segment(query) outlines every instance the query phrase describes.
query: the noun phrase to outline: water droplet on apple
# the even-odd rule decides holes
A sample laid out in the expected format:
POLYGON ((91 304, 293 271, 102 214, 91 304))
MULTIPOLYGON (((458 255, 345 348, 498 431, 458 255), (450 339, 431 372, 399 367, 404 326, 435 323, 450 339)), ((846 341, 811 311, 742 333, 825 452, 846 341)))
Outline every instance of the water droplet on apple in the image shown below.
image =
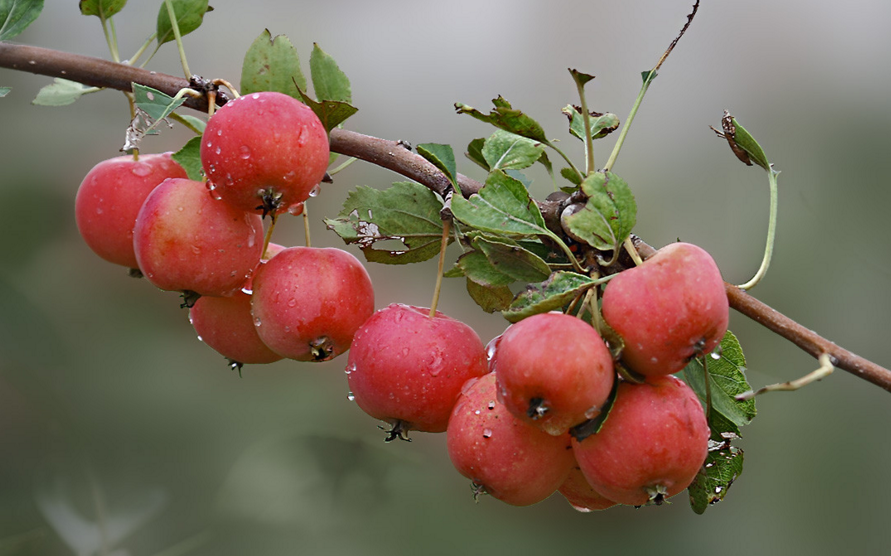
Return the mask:
POLYGON ((483 430, 483 437, 486 438, 491 438, 493 431, 490 429, 487 428, 483 430))
POLYGON ((496 403, 493 399, 492 401, 489 401, 487 407, 490 410, 494 410, 496 405, 496 403))
POLYGON ((347 399, 350 401, 355 401, 355 397, 353 393, 351 392, 349 392, 347 396, 347 399))
POLYGON ((242 145, 240 148, 240 153, 239 155, 241 159, 249 159, 251 156, 251 149, 246 145, 242 145))
POLYGON ((309 195, 311 197, 316 197, 320 194, 321 190, 320 184, 317 184, 310 190, 309 195))
POLYGON ((295 298, 290 298, 287 303, 288 307, 292 307, 291 308, 295 307, 297 303, 295 298))
POLYGON ((132 169, 132 173, 137 176, 141 177, 145 177, 152 173, 151 167, 145 164, 136 164, 132 169))
POLYGON ((355 363, 351 363, 345 368, 345 372, 348 376, 349 375, 357 369, 355 368, 357 368, 355 363))
POLYGON ((287 212, 294 216, 298 216, 303 213, 304 207, 304 203, 300 202, 301 203, 295 203, 287 207, 287 212))

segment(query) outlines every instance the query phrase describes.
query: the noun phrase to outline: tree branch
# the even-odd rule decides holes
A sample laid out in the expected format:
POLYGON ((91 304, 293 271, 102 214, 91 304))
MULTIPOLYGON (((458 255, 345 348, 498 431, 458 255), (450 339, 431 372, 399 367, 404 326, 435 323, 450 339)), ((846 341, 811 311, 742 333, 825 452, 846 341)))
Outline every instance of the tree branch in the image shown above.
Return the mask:
MULTIPOLYGON (((71 80, 90 86, 110 88, 130 92, 134 82, 157 89, 171 96, 190 85, 189 80, 95 58, 48 49, 0 42, 0 67, 71 80)), ((788 340, 816 358, 825 353, 830 355, 833 365, 891 392, 891 371, 840 347, 766 305, 727 282, 726 288, 730 305, 734 309, 788 340)), ((449 182, 433 165, 403 146, 400 142, 385 140, 341 129, 333 129, 329 135, 331 151, 358 158, 388 169, 414 180, 442 195, 448 191, 449 182)), ((479 191, 483 184, 459 174, 458 181, 464 197, 479 191)), ((547 221, 554 221, 555 211, 562 209, 562 202, 540 202, 547 221)), ((184 105, 203 112, 207 111, 207 98, 189 98, 184 105)), ((647 257, 655 252, 654 248, 637 239, 634 243, 642 256, 647 257)), ((227 97, 220 95, 220 102, 224 103, 227 97)))

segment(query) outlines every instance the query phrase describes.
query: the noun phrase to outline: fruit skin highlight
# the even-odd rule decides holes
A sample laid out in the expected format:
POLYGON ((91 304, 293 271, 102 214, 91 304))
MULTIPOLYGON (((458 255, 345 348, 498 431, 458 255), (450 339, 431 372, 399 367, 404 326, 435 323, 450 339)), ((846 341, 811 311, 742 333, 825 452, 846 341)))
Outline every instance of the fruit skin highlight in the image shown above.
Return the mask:
POLYGON ((555 492, 566 480, 575 463, 570 446, 570 435, 553 436, 516 418, 497 401, 496 378, 492 372, 479 378, 469 380, 464 386, 450 417, 447 433, 448 456, 459 473, 472 480, 479 490, 511 505, 524 506, 540 502, 555 492))
POLYGON ((591 325, 573 316, 553 312, 531 316, 512 325, 504 332, 495 349, 494 358, 500 399, 514 416, 553 435, 563 435, 572 427, 597 416, 608 398, 615 378, 612 356, 601 338, 591 325))
POLYGON ((452 409, 463 385, 468 379, 484 375, 488 372, 486 353, 479 337, 471 327, 438 311, 431 319, 429 309, 400 304, 391 304, 375 313, 356 333, 346 366, 350 391, 359 407, 369 415, 392 425, 391 440, 402 431, 441 432, 446 430, 452 409))
POLYGON ((693 480, 706 459, 710 432, 704 411, 696 394, 682 381, 673 376, 650 377, 644 384, 620 383, 613 407, 599 432, 580 441, 572 438, 573 451, 582 473, 592 488, 603 496, 622 504, 639 506, 652 502, 657 504, 687 488, 693 480))
POLYGON ((268 261, 260 265, 253 277, 251 311, 257 332, 264 344, 281 356, 301 361, 324 361, 334 358, 349 349, 355 333, 374 311, 374 292, 370 278, 364 266, 350 253, 336 248, 317 248, 298 246, 282 250, 268 261))
POLYGON ((75 216, 78 230, 89 247, 102 258, 112 263, 135 269, 138 265, 133 246, 133 230, 138 212, 150 192, 167 178, 188 178, 186 171, 172 159, 170 152, 159 154, 142 154, 137 161, 130 155, 116 157, 99 162, 87 174, 79 187, 75 201, 75 216))
POLYGON ((620 360, 630 369, 644 376, 668 375, 681 371, 694 356, 713 351, 719 344, 727 329, 729 318, 729 304, 720 272, 712 257, 700 247, 686 243, 674 243, 662 248, 640 266, 623 271, 607 284, 602 300, 602 312, 604 319, 625 341, 620 360))
POLYGON ((329 146, 327 132, 315 113, 308 107, 290 96, 275 92, 260 92, 242 96, 225 104, 210 119, 202 137, 200 155, 205 173, 220 198, 240 210, 265 214, 282 212, 305 201, 324 176, 329 162, 329 146))
POLYGON ((204 183, 185 179, 167 179, 150 193, 138 214, 134 228, 134 248, 139 267, 147 280, 162 290, 195 292, 200 295, 229 296, 240 290, 260 260, 263 247, 263 229, 261 216, 238 210, 214 198, 204 183))

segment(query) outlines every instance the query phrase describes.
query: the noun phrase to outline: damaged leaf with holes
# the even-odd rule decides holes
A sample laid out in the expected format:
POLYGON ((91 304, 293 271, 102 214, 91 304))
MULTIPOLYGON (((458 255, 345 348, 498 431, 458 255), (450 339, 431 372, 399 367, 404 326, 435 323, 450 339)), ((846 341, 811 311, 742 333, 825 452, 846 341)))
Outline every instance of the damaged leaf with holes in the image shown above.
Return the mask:
POLYGON ((429 189, 415 182, 398 182, 386 190, 379 190, 364 186, 359 186, 349 194, 337 218, 325 220, 327 227, 336 233, 348 244, 358 244, 367 261, 388 264, 405 264, 425 261, 439 254, 443 229, 440 213, 442 202, 429 189))
POLYGON ((743 470, 744 456, 742 450, 729 445, 729 442, 722 443, 712 442, 705 463, 689 487, 688 491, 691 507, 696 514, 703 514, 709 506, 722 501, 733 482, 739 477, 743 470))

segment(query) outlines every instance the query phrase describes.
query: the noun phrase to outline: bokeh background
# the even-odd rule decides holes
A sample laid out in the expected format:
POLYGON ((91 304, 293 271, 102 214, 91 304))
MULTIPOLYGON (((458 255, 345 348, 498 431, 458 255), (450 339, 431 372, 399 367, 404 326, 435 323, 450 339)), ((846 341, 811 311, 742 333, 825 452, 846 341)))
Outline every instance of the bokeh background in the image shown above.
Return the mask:
MULTIPOLYGON (((348 400, 343 360, 317 365, 283 362, 233 373, 222 358, 197 340, 176 295, 159 291, 94 256, 77 235, 72 206, 79 181, 96 162, 117 155, 129 119, 124 96, 110 92, 91 95, 64 109, 32 106, 30 101, 51 79, 0 69, 0 85, 14 88, 0 106, 0 555, 59 554, 175 555, 601 553, 860 554, 885 550, 891 491, 891 396, 842 371, 797 393, 771 393, 758 400, 759 417, 744 430, 745 470, 724 501, 697 517, 681 495, 661 508, 618 508, 595 514, 576 513, 559 495, 529 508, 513 508, 488 498, 474 504, 468 484, 449 464, 443 435, 414 434, 412 443, 384 444, 375 423, 348 400)), ((891 262, 889 256, 891 189, 891 75, 891 5, 882 0, 749 2, 703 2, 700 13, 654 82, 614 169, 633 186, 639 207, 637 233, 657 247, 680 238, 710 250, 728 281, 745 282, 759 265, 766 228, 768 194, 764 172, 741 165, 709 129, 727 108, 756 136, 781 173, 780 216, 774 265, 754 295, 843 346, 887 366, 891 364, 891 262)), ((332 55, 351 79, 358 112, 347 128, 385 138, 452 144, 457 151, 492 129, 452 110, 457 100, 485 110, 499 93, 527 112, 580 157, 580 145, 566 133, 560 107, 576 102, 569 66, 598 76, 588 87, 590 107, 626 117, 640 85, 640 71, 650 69, 685 21, 690 0, 585 1, 309 2, 215 0, 202 28, 185 38, 192 72, 238 81, 243 54, 263 29, 290 36, 306 63, 314 40, 332 55)), ((756 386, 799 377, 817 366, 812 357, 735 313, 730 322, 747 352, 750 382, 756 386)), ((44 14, 17 41, 108 58, 98 19, 80 16, 75 2, 48 2, 44 14)), ((320 221, 336 213, 348 190, 359 183, 383 188, 399 177, 358 162, 339 175, 310 206, 315 245, 343 245, 320 221)), ((395 301, 429 306, 436 271, 434 262, 412 268, 371 266, 379 308, 395 301)), ((503 330, 506 322, 475 308, 458 280, 446 283, 440 309, 475 326, 485 343, 503 330)), ((123 56, 135 51, 153 29, 160 1, 132 1, 115 19, 123 56)), ((176 150, 190 135, 179 126, 144 144, 145 151, 176 150)), ((174 46, 166 44, 149 66, 157 71, 181 74, 174 46)), ((299 218, 276 229, 277 243, 303 242, 299 218)), ((532 193, 544 197, 553 186, 538 174, 532 193)), ((597 162, 606 161, 613 139, 600 143, 597 162)), ((462 158, 458 169, 478 178, 477 168, 462 158)))

